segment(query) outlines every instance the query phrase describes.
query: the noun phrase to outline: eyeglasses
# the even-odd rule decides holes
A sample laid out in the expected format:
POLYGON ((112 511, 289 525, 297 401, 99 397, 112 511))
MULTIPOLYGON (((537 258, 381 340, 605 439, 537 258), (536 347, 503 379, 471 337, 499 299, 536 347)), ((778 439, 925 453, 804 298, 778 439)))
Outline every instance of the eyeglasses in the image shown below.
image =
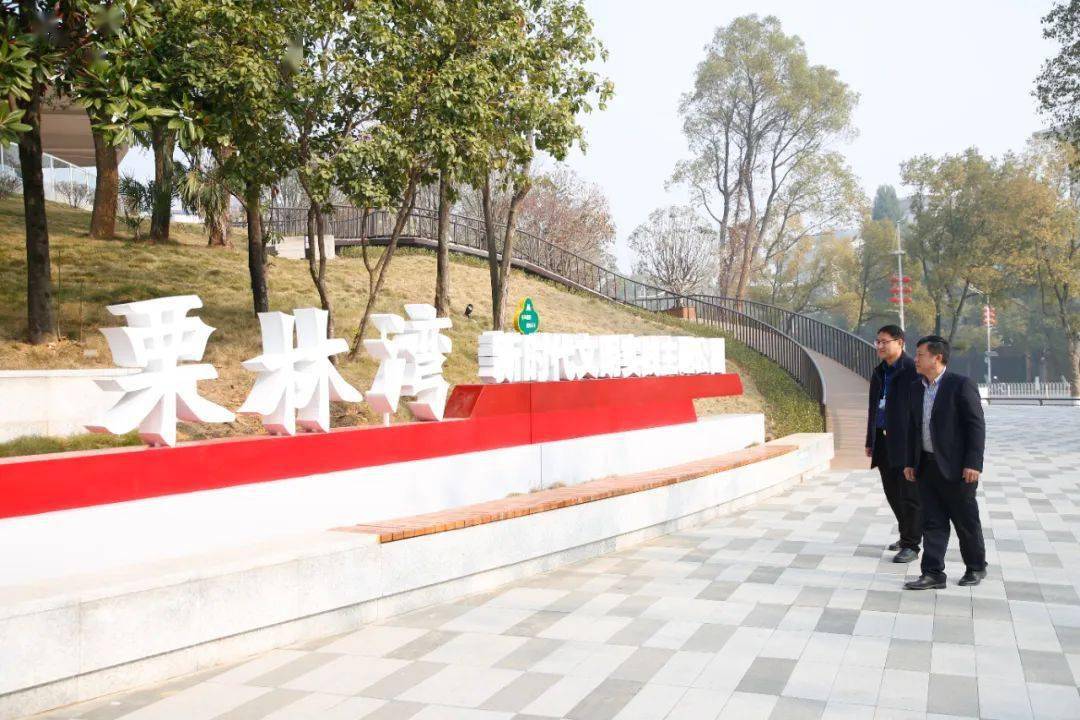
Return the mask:
POLYGON ((889 343, 901 341, 899 338, 894 338, 886 340, 876 339, 874 344, 879 347, 883 347, 888 345, 889 343))

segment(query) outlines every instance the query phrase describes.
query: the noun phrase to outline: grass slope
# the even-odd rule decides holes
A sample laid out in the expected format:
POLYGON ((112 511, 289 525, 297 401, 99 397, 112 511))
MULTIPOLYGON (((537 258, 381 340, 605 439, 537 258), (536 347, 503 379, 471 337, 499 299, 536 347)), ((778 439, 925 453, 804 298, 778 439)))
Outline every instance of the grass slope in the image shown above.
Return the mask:
MULTIPOLYGON (((207 248, 200 227, 173 225, 175 241, 160 244, 136 243, 127 238, 104 241, 87 238, 88 213, 52 203, 48 209, 60 340, 42 347, 25 344, 25 255, 21 197, 0 200, 0 369, 103 367, 112 366, 109 350, 97 328, 119 324, 105 309, 106 305, 161 296, 196 293, 204 300, 199 315, 216 330, 210 338, 204 360, 218 367, 219 379, 199 383, 203 395, 234 410, 241 404, 254 379, 239 363, 260 353, 259 325, 253 315, 244 250, 207 248)), ((532 296, 540 313, 543 331, 564 332, 714 335, 709 328, 661 315, 625 308, 516 271, 512 280, 512 298, 532 296)), ((821 429, 816 406, 784 371, 744 345, 728 341, 729 368, 741 374, 747 392, 741 397, 699 401, 699 413, 764 411, 767 416, 770 436, 821 429)), ((450 332, 454 348, 447 362, 445 376, 452 384, 476 382, 478 335, 491 324, 488 271, 480 260, 456 257, 452 268, 453 328, 450 332), (462 314, 467 302, 475 307, 471 319, 462 314)), ((429 252, 401 250, 393 260, 378 312, 403 313, 404 302, 430 301, 434 294, 435 259, 429 252)), ((336 336, 352 339, 366 295, 366 271, 358 256, 331 261, 327 272, 335 306, 336 336)), ((317 306, 318 300, 305 262, 273 258, 268 269, 271 309, 289 312, 295 307, 317 306)), ((0 445, 0 456, 135 443, 137 437, 80 436, 64 440, 29 438, 0 445)), ((261 432, 257 419, 242 416, 231 425, 182 424, 181 436, 186 439, 261 432)), ((368 389, 377 365, 368 357, 338 364, 344 377, 362 391, 368 389)), ((377 422, 366 405, 341 405, 333 408, 335 426, 377 422)), ((399 419, 408 419, 407 409, 399 419)))

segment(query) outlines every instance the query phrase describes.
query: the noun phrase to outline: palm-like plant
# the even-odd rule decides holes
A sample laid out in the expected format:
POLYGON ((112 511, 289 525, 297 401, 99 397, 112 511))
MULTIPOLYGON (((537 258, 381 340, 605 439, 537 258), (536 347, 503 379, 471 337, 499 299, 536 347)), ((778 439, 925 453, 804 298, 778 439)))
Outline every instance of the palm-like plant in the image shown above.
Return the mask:
POLYGON ((184 207, 202 217, 205 228, 209 237, 209 246, 231 246, 228 236, 230 193, 222 175, 220 167, 215 161, 209 169, 204 169, 197 163, 193 163, 192 167, 184 172, 178 186, 179 195, 184 207))

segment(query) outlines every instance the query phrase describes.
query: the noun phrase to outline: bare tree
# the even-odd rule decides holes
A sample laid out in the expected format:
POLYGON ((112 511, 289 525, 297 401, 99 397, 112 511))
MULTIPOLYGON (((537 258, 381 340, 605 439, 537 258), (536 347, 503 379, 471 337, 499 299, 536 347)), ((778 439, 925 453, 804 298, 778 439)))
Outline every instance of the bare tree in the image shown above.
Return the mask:
POLYGON ((714 259, 716 247, 715 231, 691 207, 674 206, 653 211, 646 222, 638 226, 629 237, 629 246, 638 256, 634 271, 657 285, 675 293, 685 295, 701 290, 714 274, 714 259))

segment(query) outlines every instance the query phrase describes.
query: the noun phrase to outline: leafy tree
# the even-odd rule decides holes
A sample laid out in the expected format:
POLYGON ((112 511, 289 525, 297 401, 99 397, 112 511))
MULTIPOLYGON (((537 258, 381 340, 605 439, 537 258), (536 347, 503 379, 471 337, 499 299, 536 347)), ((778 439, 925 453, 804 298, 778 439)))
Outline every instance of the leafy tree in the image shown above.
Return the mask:
POLYGON ((718 280, 720 294, 745 297, 766 238, 783 223, 785 199, 795 181, 812 182, 816 176, 808 167, 823 162, 831 144, 852 133, 851 116, 858 97, 828 68, 810 63, 800 38, 783 34, 778 18, 747 15, 717 30, 695 74, 693 89, 683 99, 680 109, 692 158, 677 165, 672 181, 689 187, 696 201, 717 224, 719 237, 725 239, 718 280))
POLYGON ((503 70, 492 102, 496 110, 483 136, 488 139, 486 163, 473 174, 473 184, 480 186, 492 293, 493 329, 503 329, 518 213, 532 186, 530 168, 537 149, 562 161, 573 145, 582 143, 583 131, 577 116, 592 109, 594 101, 602 110, 611 94, 611 85, 588 68, 591 62, 605 54, 601 44, 593 35, 593 25, 581 0, 532 0, 521 5, 516 17, 518 30, 508 35, 506 46, 497 49, 491 59, 503 70), (505 215, 496 218, 492 201, 493 193, 504 189, 510 196, 505 215))
POLYGON ((629 247, 638 254, 634 273, 663 288, 680 295, 686 295, 702 291, 713 274, 712 262, 714 257, 715 233, 705 220, 690 206, 673 206, 652 211, 647 221, 638 226, 631 234, 628 241, 629 247))
POLYGON ((177 140, 188 152, 209 152, 220 167, 221 176, 244 206, 247 222, 248 267, 255 313, 269 310, 269 291, 266 276, 268 234, 264 233, 262 208, 266 191, 289 170, 293 158, 280 152, 286 141, 285 107, 293 91, 291 79, 298 60, 296 46, 290 39, 311 19, 310 4, 296 0, 168 0, 169 32, 185 40, 182 53, 169 59, 176 64, 164 79, 177 114, 166 123, 166 129, 178 132, 177 140))
POLYGON ((824 313, 836 310, 843 300, 840 290, 844 267, 850 265, 854 250, 849 240, 829 233, 804 240, 783 254, 774 256, 765 269, 768 284, 760 286, 754 294, 757 299, 803 314, 824 313))
POLYGON ((1029 277, 1039 289, 1041 305, 1048 318, 1053 318, 1064 338, 1071 395, 1080 398, 1080 157, 1072 145, 1051 136, 1036 137, 1030 144, 1028 154, 1039 183, 1027 197, 1029 203, 1034 203, 1032 223, 1023 235, 1021 259, 1029 277))
MULTIPOLYGON (((7 102, 0 114, 0 141, 17 140, 22 177, 27 258, 27 290, 28 338, 31 343, 42 343, 54 332, 49 237, 45 207, 42 165, 41 108, 47 91, 62 97, 69 96, 79 73, 90 64, 112 63, 116 49, 150 32, 153 18, 152 12, 146 4, 125 0, 115 2, 20 0, 4 0, 2 4, 4 20, 4 36, 0 44, 0 88, 6 92, 7 102)), ((135 109, 118 101, 113 108, 116 116, 126 116, 135 109)))
POLYGON ((932 158, 924 155, 904 163, 902 170, 905 183, 915 188, 912 204, 914 221, 907 247, 934 308, 933 330, 953 340, 963 321, 967 304, 976 289, 997 298, 1020 285, 1025 262, 1024 245, 1031 228, 1045 223, 1042 215, 1048 208, 1045 187, 1041 187, 1025 160, 1009 155, 999 160, 983 158, 974 148, 961 154, 932 158))
MULTIPOLYGON (((1058 53, 1046 61, 1036 83, 1036 94, 1042 111, 1050 117, 1054 133, 1073 147, 1067 149, 1044 143, 1037 153, 1041 158, 1041 171, 1066 207, 1075 207, 1077 160, 1076 149, 1080 147, 1080 27, 1080 1, 1058 1, 1043 19, 1043 35, 1059 45, 1058 53)), ((1071 392, 1074 397, 1080 396, 1080 318, 1077 310, 1078 264, 1077 231, 1075 227, 1059 235, 1052 234, 1035 242, 1040 270, 1039 281, 1045 307, 1053 307, 1063 333, 1067 350, 1071 392)))
POLYGON ((874 199, 871 215, 871 219, 875 221, 887 220, 893 223, 900 223, 904 218, 904 213, 894 188, 890 185, 881 185, 877 189, 874 199))
POLYGON ((890 275, 893 269, 892 251, 896 245, 896 226, 889 220, 875 220, 864 217, 859 239, 850 256, 844 263, 840 283, 849 302, 850 327, 857 333, 875 317, 882 317, 886 314, 873 307, 875 297, 881 295, 883 290, 887 293, 890 275))

